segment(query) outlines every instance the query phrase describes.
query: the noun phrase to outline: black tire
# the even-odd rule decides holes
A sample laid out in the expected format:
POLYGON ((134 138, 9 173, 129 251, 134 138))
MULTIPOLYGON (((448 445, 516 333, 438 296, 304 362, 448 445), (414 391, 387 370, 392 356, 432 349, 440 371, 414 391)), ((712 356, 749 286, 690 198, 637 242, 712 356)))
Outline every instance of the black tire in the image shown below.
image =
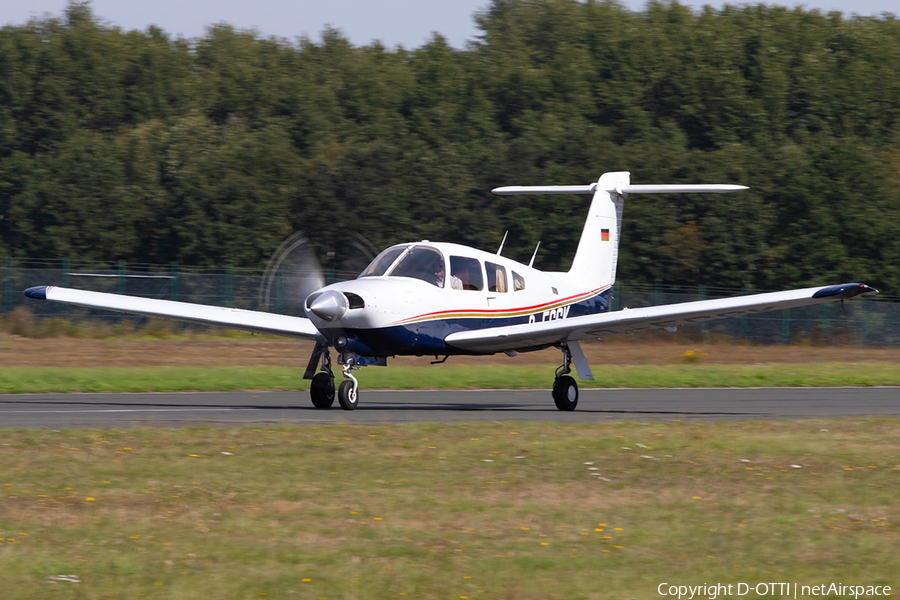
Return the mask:
POLYGON ((558 378, 553 387, 552 395, 556 405, 560 411, 574 411, 578 402, 578 387, 574 379, 570 376, 565 375, 558 378))
POLYGON ((333 375, 325 372, 320 372, 313 377, 310 387, 310 394, 313 406, 319 409, 325 409, 329 408, 333 405, 335 397, 334 379, 333 375))
POLYGON ((358 392, 354 391, 354 383, 350 380, 346 380, 341 383, 338 392, 338 398, 340 405, 344 410, 349 411, 355 410, 358 405, 358 392))

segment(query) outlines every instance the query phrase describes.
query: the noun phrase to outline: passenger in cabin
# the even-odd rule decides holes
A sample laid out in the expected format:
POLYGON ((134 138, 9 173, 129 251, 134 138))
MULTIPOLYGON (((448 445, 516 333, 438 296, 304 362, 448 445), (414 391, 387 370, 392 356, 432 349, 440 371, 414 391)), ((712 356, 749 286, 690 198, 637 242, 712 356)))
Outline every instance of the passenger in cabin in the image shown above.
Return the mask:
POLYGON ((466 266, 462 266, 455 273, 451 275, 451 289, 464 290, 476 289, 469 283, 470 277, 468 269, 466 266))
POLYGON ((452 276, 450 286, 453 289, 477 291, 484 289, 482 271, 480 262, 476 259, 466 257, 450 256, 450 272, 452 276))

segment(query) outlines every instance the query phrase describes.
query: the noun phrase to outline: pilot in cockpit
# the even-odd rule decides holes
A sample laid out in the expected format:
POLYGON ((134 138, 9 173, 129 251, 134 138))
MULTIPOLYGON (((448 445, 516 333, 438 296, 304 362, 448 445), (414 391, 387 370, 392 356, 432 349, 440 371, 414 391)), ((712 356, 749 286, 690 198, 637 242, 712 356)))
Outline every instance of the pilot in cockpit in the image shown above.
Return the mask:
MULTIPOLYGON (((433 271, 434 275, 433 282, 437 287, 443 287, 445 269, 443 260, 437 260, 433 265, 433 271)), ((461 279, 455 275, 451 275, 450 280, 450 287, 453 289, 460 290, 464 289, 463 283, 461 279)))
POLYGON ((432 269, 434 277, 433 278, 432 283, 438 287, 443 287, 444 277, 444 262, 442 259, 438 259, 433 263, 432 269))

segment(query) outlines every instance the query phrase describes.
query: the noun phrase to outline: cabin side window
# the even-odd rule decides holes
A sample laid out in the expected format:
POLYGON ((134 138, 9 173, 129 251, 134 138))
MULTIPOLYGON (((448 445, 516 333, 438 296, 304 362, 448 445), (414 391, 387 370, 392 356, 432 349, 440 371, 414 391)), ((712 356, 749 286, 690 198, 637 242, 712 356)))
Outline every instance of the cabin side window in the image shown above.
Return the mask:
POLYGON ((499 292, 504 293, 508 291, 507 279, 506 274, 506 269, 500 265, 486 261, 485 263, 488 286, 488 290, 492 292, 499 292))
POLYGON ((434 249, 423 247, 415 247, 403 257, 389 275, 395 277, 405 277, 418 279, 439 287, 444 287, 444 260, 442 255, 434 249))
POLYGON ((472 258, 456 256, 450 256, 450 286, 452 289, 477 291, 484 288, 481 266, 479 261, 472 258))
POLYGON ((525 279, 520 275, 514 271, 512 273, 513 283, 513 287, 514 291, 520 291, 525 289, 525 279))

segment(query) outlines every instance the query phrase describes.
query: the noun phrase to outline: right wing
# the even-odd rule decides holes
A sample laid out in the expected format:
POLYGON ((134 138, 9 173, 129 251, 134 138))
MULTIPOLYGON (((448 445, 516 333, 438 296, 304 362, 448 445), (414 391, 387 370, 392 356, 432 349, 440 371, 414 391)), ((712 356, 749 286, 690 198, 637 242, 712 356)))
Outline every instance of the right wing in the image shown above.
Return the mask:
POLYGON ((24 292, 27 297, 92 308, 106 309, 114 311, 167 318, 177 320, 249 331, 310 339, 316 339, 318 331, 309 319, 305 318, 255 311, 165 300, 89 291, 52 286, 38 286, 29 288, 24 292))
POLYGON ((467 351, 486 353, 540 347, 614 333, 625 333, 646 329, 671 327, 683 324, 791 308, 851 298, 860 295, 877 293, 876 289, 864 284, 851 283, 817 288, 809 288, 744 296, 629 309, 549 321, 456 332, 444 338, 446 344, 467 351))

